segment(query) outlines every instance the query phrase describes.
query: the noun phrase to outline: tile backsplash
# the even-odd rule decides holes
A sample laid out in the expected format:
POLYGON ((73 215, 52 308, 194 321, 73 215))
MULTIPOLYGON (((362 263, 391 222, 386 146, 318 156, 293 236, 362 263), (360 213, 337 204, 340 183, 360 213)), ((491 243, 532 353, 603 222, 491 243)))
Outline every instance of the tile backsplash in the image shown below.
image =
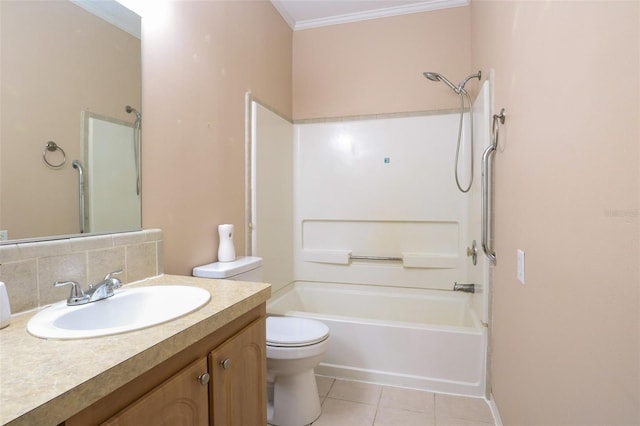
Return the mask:
POLYGON ((81 284, 83 289, 102 280, 107 273, 120 269, 124 271, 119 277, 124 284, 158 275, 163 274, 162 251, 162 232, 159 228, 140 231, 94 236, 67 238, 58 240, 0 245, 0 281, 5 282, 12 313, 21 312, 66 299, 69 294, 69 287, 52 287, 55 281, 75 281, 81 284))

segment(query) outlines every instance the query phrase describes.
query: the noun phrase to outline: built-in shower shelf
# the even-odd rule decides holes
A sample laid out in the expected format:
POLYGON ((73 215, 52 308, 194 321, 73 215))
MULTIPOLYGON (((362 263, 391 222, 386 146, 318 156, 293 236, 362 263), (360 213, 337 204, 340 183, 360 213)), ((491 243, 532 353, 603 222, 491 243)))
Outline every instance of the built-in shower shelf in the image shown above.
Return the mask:
POLYGON ((355 261, 362 261, 401 262, 404 268, 446 269, 454 269, 458 266, 459 257, 455 255, 444 255, 440 254, 408 252, 402 253, 398 256, 353 254, 351 250, 324 250, 304 249, 302 252, 302 258, 306 262, 345 265, 349 265, 355 261))

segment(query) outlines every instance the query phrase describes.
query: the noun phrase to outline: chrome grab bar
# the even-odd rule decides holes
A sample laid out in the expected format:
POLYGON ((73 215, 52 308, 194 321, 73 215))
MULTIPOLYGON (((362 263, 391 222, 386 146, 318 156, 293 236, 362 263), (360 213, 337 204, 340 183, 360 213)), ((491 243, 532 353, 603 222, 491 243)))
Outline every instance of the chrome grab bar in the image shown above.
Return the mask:
POLYGON ((78 170, 79 178, 79 212, 80 216, 79 220, 80 228, 80 233, 85 233, 85 211, 84 188, 84 172, 82 164, 79 160, 73 160, 72 167, 78 170))
POLYGON ((377 256, 357 256, 351 255, 348 257, 352 260, 360 260, 381 261, 403 261, 403 257, 399 257, 377 256))
POLYGON ((482 195, 481 199, 482 209, 482 217, 481 240, 483 250, 493 265, 496 265, 496 254, 494 249, 490 245, 489 239, 492 237, 492 218, 490 209, 492 198, 490 181, 489 181, 492 171, 489 167, 491 156, 498 147, 499 126, 505 122, 504 107, 499 114, 494 114, 493 117, 491 137, 492 138, 490 146, 484 152, 482 158, 482 195))

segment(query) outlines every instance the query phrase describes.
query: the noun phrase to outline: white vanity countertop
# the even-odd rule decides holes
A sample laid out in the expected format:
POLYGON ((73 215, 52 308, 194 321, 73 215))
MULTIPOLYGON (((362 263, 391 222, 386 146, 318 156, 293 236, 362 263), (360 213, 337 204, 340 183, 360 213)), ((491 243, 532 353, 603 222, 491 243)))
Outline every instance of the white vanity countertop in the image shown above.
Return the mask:
POLYGON ((265 283, 242 282, 167 275, 162 275, 127 285, 133 287, 156 285, 189 285, 204 288, 210 292, 211 300, 200 309, 172 321, 148 328, 116 335, 89 339, 71 340, 46 340, 31 336, 26 329, 27 322, 36 312, 14 315, 9 326, 0 331, 0 424, 18 425, 23 424, 56 425, 167 359, 266 301, 270 296, 270 285, 265 283))

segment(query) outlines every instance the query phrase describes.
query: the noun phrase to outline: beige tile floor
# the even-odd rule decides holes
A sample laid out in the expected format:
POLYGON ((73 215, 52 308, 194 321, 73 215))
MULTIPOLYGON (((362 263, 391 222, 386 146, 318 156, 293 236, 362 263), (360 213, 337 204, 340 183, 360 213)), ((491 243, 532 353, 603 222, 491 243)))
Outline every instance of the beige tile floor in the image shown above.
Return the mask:
POLYGON ((317 383, 322 405, 322 415, 312 426, 484 426, 493 425, 494 421, 487 403, 481 399, 454 396, 422 391, 342 380, 317 375, 317 383))

